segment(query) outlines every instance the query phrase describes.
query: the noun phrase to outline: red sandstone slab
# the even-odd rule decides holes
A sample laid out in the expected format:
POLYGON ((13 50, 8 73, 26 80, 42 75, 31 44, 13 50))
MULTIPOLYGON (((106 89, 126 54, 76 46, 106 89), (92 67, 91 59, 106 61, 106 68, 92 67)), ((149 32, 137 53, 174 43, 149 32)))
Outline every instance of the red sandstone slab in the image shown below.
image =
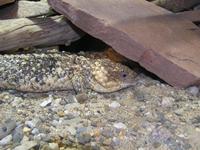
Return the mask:
POLYGON ((190 11, 186 11, 178 13, 177 14, 177 15, 182 17, 183 18, 187 18, 187 19, 192 21, 195 22, 199 22, 200 20, 200 10, 194 10, 190 11))
POLYGON ((177 87, 187 87, 187 86, 200 83, 200 32, 198 27, 188 20, 186 20, 173 14, 168 11, 143 0, 49 0, 50 5, 57 11, 64 15, 77 26, 93 36, 102 40, 123 55, 137 62, 142 66, 155 74, 170 84, 177 87))

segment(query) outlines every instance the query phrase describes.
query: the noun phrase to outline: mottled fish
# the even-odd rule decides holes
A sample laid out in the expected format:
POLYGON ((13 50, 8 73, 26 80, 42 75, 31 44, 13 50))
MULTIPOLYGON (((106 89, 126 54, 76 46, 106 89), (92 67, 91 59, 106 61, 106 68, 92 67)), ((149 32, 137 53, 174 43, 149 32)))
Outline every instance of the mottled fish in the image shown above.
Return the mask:
POLYGON ((134 85, 134 80, 136 73, 126 66, 118 63, 115 63, 108 59, 96 59, 88 58, 81 56, 74 55, 70 55, 66 53, 54 53, 50 54, 27 54, 5 55, 0 55, 0 87, 4 89, 12 89, 21 91, 34 92, 43 92, 57 90, 68 90, 83 91, 87 89, 93 90, 97 92, 113 92, 134 85))

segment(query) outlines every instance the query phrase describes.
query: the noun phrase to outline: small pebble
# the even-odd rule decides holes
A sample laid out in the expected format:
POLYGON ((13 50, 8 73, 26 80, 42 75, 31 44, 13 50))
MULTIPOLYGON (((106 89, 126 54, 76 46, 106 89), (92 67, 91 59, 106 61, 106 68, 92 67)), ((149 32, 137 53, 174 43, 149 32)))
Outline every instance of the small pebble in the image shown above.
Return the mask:
POLYGON ((59 117, 64 117, 65 116, 65 112, 63 111, 58 111, 57 113, 59 117))
POLYGON ((187 91, 194 96, 197 96, 199 92, 199 88, 195 86, 192 86, 188 88, 187 91))
POLYGON ((45 100, 47 101, 43 101, 40 105, 41 107, 45 107, 50 105, 52 102, 51 100, 45 100))
POLYGON ((49 143, 49 150, 59 150, 59 147, 57 143, 49 143))
POLYGON ((182 116, 184 112, 184 110, 182 109, 178 109, 173 112, 178 116, 182 116))
POLYGON ((112 144, 111 142, 112 147, 114 147, 120 145, 120 139, 119 139, 115 137, 112 138, 112 144))
POLYGON ((81 144, 85 144, 91 141, 91 135, 87 133, 83 134, 78 135, 78 139, 77 137, 79 143, 81 144))
POLYGON ((87 95, 83 93, 84 94, 80 94, 76 95, 76 100, 81 104, 86 103, 84 102, 88 101, 88 96, 87 95))
POLYGON ((3 146, 9 144, 10 144, 10 143, 12 140, 12 135, 11 134, 7 136, 0 140, 0 145, 3 146))
POLYGON ((58 103, 61 105, 66 105, 68 103, 63 99, 58 103))
POLYGON ((31 131, 31 129, 27 127, 24 127, 23 130, 24 133, 27 133, 31 131))
POLYGON ((22 144, 14 148, 14 150, 28 150, 35 147, 37 144, 35 141, 24 141, 22 144))
POLYGON ((52 102, 52 98, 53 99, 51 95, 50 94, 48 100, 43 101, 40 105, 41 107, 45 107, 51 105, 52 102))
POLYGON ((198 132, 200 132, 200 128, 198 127, 197 127, 194 129, 198 132))
POLYGON ((173 105, 174 100, 175 102, 174 98, 170 97, 163 97, 162 100, 161 104, 163 108, 164 107, 172 107, 173 105))
POLYGON ((105 137, 109 138, 113 137, 114 133, 113 134, 112 130, 108 129, 104 129, 102 132, 102 135, 105 137))
POLYGON ((23 136, 23 132, 22 125, 18 125, 14 130, 12 133, 13 142, 18 143, 20 143, 23 138, 24 134, 23 136))
POLYGON ((121 106, 120 103, 116 102, 118 101, 113 101, 109 106, 109 107, 114 109, 120 107, 121 106))
POLYGON ((126 129, 128 127, 126 125, 120 122, 118 123, 114 123, 114 127, 118 129, 126 129))
POLYGON ((25 124, 26 125, 30 128, 32 129, 39 125, 39 123, 42 121, 38 118, 34 118, 34 119, 30 121, 26 121, 25 124))
POLYGON ((1 126, 0 124, 0 141, 2 139, 11 133, 12 131, 16 126, 16 121, 11 119, 6 120, 1 126))
POLYGON ((35 128, 30 132, 34 135, 35 135, 39 134, 39 130, 36 128, 35 128))
POLYGON ((76 130, 73 126, 69 126, 68 128, 67 126, 67 130, 71 135, 75 135, 76 134, 76 130))

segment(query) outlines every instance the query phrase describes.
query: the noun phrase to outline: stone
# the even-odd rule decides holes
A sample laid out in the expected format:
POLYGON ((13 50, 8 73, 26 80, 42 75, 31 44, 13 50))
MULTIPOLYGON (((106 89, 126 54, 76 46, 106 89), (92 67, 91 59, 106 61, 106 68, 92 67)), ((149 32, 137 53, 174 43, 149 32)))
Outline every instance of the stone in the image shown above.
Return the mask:
POLYGON ((59 147, 57 143, 49 143, 49 150, 59 150, 59 147))
POLYGON ((114 134, 112 130, 110 129, 103 129, 102 134, 104 137, 109 138, 113 137, 114 134))
POLYGON ((161 106, 164 107, 172 107, 173 105, 174 100, 175 102, 174 98, 170 97, 163 97, 162 99, 161 106))
POLYGON ((23 138, 24 134, 23 136, 23 132, 22 125, 18 125, 14 130, 12 134, 12 138, 14 143, 20 143, 23 138))
POLYGON ((12 131, 16 126, 16 121, 11 119, 7 119, 4 123, 0 125, 0 141, 2 139, 11 133, 12 131))
POLYGON ((36 128, 35 128, 30 132, 34 135, 36 135, 40 133, 38 129, 36 128))
POLYGON ((88 101, 88 97, 87 94, 83 93, 76 95, 76 100, 81 104, 86 103, 84 102, 88 101))
POLYGON ((27 121, 25 122, 25 126, 26 125, 30 128, 32 129, 39 125, 41 122, 42 121, 38 118, 34 118, 33 120, 27 121))
POLYGON ((83 133, 79 135, 78 136, 77 138, 79 143, 81 144, 85 144, 91 141, 91 137, 92 138, 90 134, 86 133, 83 133))
POLYGON ((198 5, 194 7, 194 10, 200 10, 200 5, 198 5))
POLYGON ((65 116, 65 112, 63 111, 58 111, 57 113, 59 117, 64 117, 65 116))
POLYGON ((72 135, 75 135, 76 133, 76 129, 74 127, 70 126, 69 127, 68 126, 66 130, 72 135))
POLYGON ((37 146, 37 142, 33 141, 24 141, 22 144, 14 148, 14 150, 28 150, 36 146, 37 146))
POLYGON ((11 143, 12 139, 12 135, 11 134, 7 136, 0 140, 0 145, 3 146, 11 143))
POLYGON ((31 131, 31 129, 27 127, 24 127, 23 130, 24 133, 27 133, 31 131))
POLYGON ((174 113, 178 116, 182 116, 184 113, 184 109, 181 108, 174 111, 174 113))
POLYGON ((114 101, 108 106, 111 108, 115 109, 121 106, 120 103, 116 102, 118 101, 114 101))
POLYGON ((49 98, 41 103, 40 106, 43 107, 49 106, 52 102, 52 97, 53 96, 49 95, 49 98))
POLYGON ((184 88, 194 84, 200 84, 200 66, 199 62, 200 54, 199 48, 200 44, 199 28, 190 21, 184 18, 180 17, 165 9, 163 9, 147 1, 143 1, 125 0, 121 1, 111 0, 81 0, 77 1, 73 0, 48 0, 49 3, 53 9, 64 15, 74 24, 87 33, 101 40, 112 47, 116 51, 128 58, 139 63, 143 67, 147 70, 153 73, 171 85, 181 88, 184 88))
POLYGON ((194 96, 197 96, 199 92, 199 88, 195 86, 192 86, 188 88, 187 87, 187 91, 194 96))
POLYGON ((114 125, 113 126, 118 129, 126 129, 127 127, 124 123, 118 122, 120 123, 114 123, 114 125))

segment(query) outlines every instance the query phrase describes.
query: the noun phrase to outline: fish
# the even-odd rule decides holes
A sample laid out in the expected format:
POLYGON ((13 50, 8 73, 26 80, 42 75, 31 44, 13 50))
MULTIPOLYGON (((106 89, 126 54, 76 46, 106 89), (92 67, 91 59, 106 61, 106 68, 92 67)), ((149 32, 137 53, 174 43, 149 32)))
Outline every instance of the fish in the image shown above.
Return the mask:
POLYGON ((15 90, 26 92, 40 92, 57 91, 74 90, 77 92, 82 92, 87 90, 91 90, 102 93, 114 92, 134 85, 135 83, 136 72, 124 65, 119 63, 114 62, 108 59, 102 58, 96 59, 68 53, 64 52, 58 52, 54 53, 46 53, 38 54, 40 53, 22 54, 0 55, 0 88, 4 89, 15 90))

